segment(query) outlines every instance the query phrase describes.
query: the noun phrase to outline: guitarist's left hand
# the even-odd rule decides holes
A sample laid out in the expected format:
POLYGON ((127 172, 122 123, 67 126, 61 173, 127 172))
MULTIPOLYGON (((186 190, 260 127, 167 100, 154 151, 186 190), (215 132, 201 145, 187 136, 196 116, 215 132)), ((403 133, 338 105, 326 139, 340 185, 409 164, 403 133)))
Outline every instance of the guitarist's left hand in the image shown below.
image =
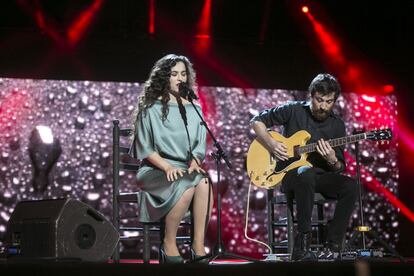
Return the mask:
POLYGON ((331 164, 335 164, 338 160, 335 153, 334 149, 330 146, 330 144, 323 139, 321 139, 317 141, 317 145, 316 147, 317 151, 327 162, 331 164))

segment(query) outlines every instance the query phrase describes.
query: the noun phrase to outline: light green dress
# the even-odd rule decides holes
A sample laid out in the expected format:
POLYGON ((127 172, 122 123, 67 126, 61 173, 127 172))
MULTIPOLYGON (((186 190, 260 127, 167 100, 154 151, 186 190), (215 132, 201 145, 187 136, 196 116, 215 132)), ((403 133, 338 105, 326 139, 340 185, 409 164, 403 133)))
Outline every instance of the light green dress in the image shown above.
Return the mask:
MULTIPOLYGON (((165 173, 144 159, 154 152, 156 152, 168 162, 173 165, 180 168, 187 169, 189 162, 189 144, 183 120, 182 120, 177 103, 168 102, 169 112, 166 120, 162 122, 162 102, 156 101, 154 105, 146 110, 146 113, 141 115, 137 125, 134 142, 132 150, 132 155, 136 158, 143 160, 141 167, 137 174, 137 178, 139 185, 143 192, 140 193, 139 220, 142 222, 152 222, 157 221, 164 217, 175 205, 187 189, 194 187, 202 180, 204 176, 196 172, 190 174, 186 173, 176 181, 170 182, 167 179, 165 173)), ((201 120, 194 109, 192 105, 189 103, 184 105, 187 117, 189 134, 191 143, 193 156, 201 161, 205 159, 206 143, 206 134, 205 127, 200 124, 201 120)), ((198 110, 202 115, 200 106, 196 105, 198 110)))

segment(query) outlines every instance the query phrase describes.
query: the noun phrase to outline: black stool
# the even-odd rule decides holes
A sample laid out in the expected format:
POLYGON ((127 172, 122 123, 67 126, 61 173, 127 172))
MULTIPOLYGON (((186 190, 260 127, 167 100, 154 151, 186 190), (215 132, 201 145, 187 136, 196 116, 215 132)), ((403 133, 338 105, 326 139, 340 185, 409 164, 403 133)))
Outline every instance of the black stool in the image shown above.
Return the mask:
MULTIPOLYGON (((296 204, 292 193, 280 194, 275 195, 275 189, 269 189, 268 192, 267 204, 268 210, 268 243, 273 252, 280 252, 280 250, 285 251, 285 253, 291 254, 293 250, 294 236, 294 225, 297 221, 294 219, 293 212, 293 206, 296 204), (275 241, 274 231, 278 228, 287 228, 287 240, 281 241, 275 241), (280 218, 275 218, 275 207, 282 206, 286 209, 286 217, 280 218)), ((328 221, 324 216, 324 204, 336 202, 334 199, 328 199, 319 193, 315 193, 314 204, 316 205, 317 217, 316 219, 312 218, 312 229, 316 231, 316 241, 310 245, 313 248, 318 248, 322 247, 325 240, 324 233, 325 235, 325 229, 328 221)))
MULTIPOLYGON (((138 161, 129 156, 129 147, 120 146, 120 137, 130 137, 132 133, 133 129, 119 129, 119 120, 114 120, 113 123, 113 205, 113 224, 120 234, 120 241, 133 240, 135 239, 142 240, 143 244, 143 259, 144 263, 149 263, 150 259, 150 239, 152 233, 157 233, 159 236, 159 240, 162 241, 164 237, 164 222, 162 221, 149 223, 142 223, 136 222, 137 226, 132 227, 128 226, 125 227, 120 225, 120 209, 119 207, 121 203, 127 203, 132 204, 138 207, 140 203, 140 195, 141 191, 135 191, 121 192, 119 187, 120 181, 120 171, 128 171, 136 174, 140 166, 138 161), (142 234, 142 236, 129 236, 124 234, 127 232, 137 232, 142 234)), ((183 221, 179 226, 189 228, 190 235, 177 236, 177 241, 183 243, 191 243, 192 239, 192 231, 191 222, 183 221)), ((118 242, 113 257, 114 262, 119 262, 120 258, 120 245, 118 242)), ((122 220, 138 219, 138 215, 136 213, 132 216, 126 217, 122 217, 122 220)))

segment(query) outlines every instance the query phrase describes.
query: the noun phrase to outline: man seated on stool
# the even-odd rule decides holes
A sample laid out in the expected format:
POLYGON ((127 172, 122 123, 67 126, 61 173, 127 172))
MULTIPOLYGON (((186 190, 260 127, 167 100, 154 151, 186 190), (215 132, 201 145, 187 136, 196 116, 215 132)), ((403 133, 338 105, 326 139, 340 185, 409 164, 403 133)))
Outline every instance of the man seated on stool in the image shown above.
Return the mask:
POLYGON ((328 227, 327 242, 324 249, 319 257, 324 258, 331 258, 334 252, 340 252, 350 217, 354 209, 358 191, 356 180, 341 174, 345 167, 343 146, 332 148, 327 140, 346 136, 345 124, 339 116, 333 113, 333 107, 340 93, 340 86, 336 79, 330 74, 319 74, 312 81, 309 87, 310 101, 306 102, 302 101, 290 102, 283 105, 262 111, 251 120, 251 125, 257 136, 258 141, 278 160, 283 161, 288 160, 286 145, 273 139, 266 130, 276 125, 283 125, 283 136, 289 137, 298 131, 305 130, 312 136, 307 143, 317 143, 316 151, 310 154, 307 160, 313 165, 293 169, 286 174, 282 182, 281 191, 285 193, 292 193, 296 199, 297 217, 298 223, 292 256, 292 260, 298 261, 307 260, 316 260, 317 256, 310 250, 311 236, 311 219, 314 202, 314 192, 319 193, 328 198, 337 200, 334 216, 328 227))

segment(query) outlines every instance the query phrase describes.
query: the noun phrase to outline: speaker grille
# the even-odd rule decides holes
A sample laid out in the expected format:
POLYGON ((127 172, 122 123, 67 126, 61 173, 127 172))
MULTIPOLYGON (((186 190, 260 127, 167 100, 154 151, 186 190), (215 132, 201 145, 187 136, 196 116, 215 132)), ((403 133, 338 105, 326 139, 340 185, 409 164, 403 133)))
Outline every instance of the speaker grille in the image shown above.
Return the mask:
POLYGON ((54 228, 52 223, 49 222, 51 221, 46 219, 40 220, 24 220, 19 224, 16 225, 14 230, 12 234, 13 240, 13 244, 19 245, 20 249, 20 254, 29 257, 44 257, 55 256, 56 252, 54 247, 55 241, 54 228))

